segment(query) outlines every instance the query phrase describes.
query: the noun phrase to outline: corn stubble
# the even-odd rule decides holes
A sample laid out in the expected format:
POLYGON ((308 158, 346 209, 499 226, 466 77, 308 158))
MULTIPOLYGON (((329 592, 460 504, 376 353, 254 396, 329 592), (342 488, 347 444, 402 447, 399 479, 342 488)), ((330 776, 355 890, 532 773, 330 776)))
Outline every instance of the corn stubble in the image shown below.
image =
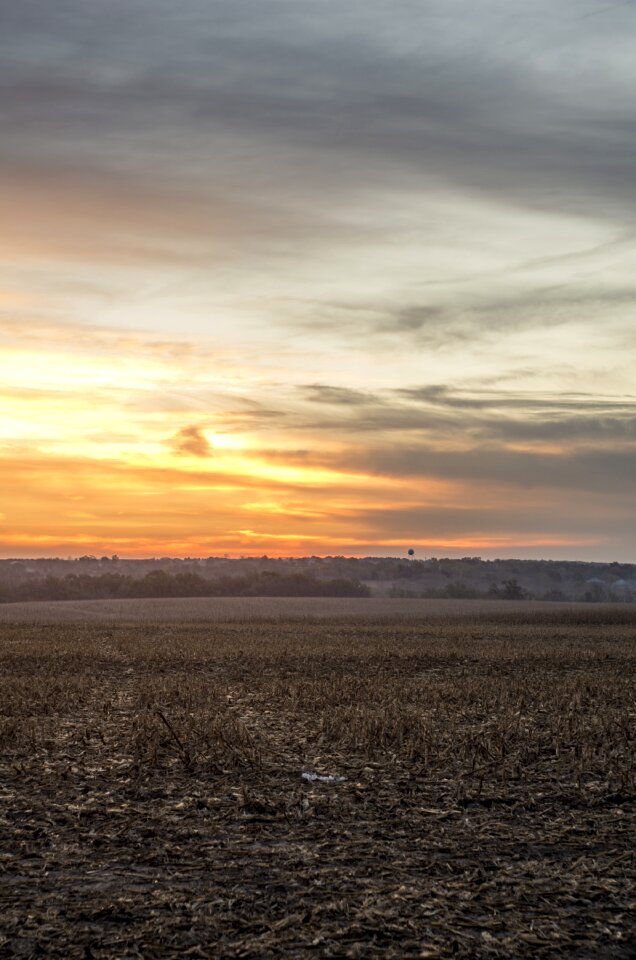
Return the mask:
POLYGON ((0 957, 553 957, 626 958, 635 956, 635 795, 634 616, 622 610, 464 613, 422 618, 203 623, 3 624, 0 629, 0 957), (342 782, 304 781, 305 771, 345 778, 342 782))

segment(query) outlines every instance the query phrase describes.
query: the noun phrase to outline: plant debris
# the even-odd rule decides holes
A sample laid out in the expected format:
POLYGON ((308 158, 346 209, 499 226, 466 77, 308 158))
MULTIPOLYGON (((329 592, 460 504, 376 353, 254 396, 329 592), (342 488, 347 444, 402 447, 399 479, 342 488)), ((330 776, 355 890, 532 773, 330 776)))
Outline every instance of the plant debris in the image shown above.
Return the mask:
POLYGON ((304 772, 300 775, 302 779, 311 782, 334 783, 346 782, 346 777, 337 775, 322 775, 312 772, 304 772))
POLYGON ((104 960, 113 958, 250 957, 344 957, 575 958, 626 960, 636 955, 635 623, 592 622, 573 607, 569 615, 450 616, 434 619, 204 623, 3 623, 0 629, 0 957, 104 960))

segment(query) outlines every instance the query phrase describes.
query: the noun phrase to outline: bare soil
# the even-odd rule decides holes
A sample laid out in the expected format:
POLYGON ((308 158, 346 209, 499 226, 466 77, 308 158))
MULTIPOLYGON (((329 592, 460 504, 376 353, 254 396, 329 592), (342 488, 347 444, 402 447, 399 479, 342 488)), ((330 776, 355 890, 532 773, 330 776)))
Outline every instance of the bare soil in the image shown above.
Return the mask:
POLYGON ((366 621, 349 610, 338 619, 254 619, 214 622, 0 623, 0 956, 69 958, 290 957, 633 958, 636 954, 635 617, 625 608, 472 609, 456 605, 429 616, 380 612, 366 621), (303 772, 345 779, 303 780, 303 772))

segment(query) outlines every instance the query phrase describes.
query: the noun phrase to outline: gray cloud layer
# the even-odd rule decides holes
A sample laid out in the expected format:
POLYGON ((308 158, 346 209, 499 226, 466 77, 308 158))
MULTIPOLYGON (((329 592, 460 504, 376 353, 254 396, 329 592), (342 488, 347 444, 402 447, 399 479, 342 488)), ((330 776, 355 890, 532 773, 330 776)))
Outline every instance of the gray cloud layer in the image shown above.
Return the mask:
MULTIPOLYGON (((439 441, 460 436, 478 441, 506 443, 520 443, 524 441, 556 442, 564 446, 577 441, 617 443, 636 443, 636 397, 606 398, 584 394, 557 396, 520 394, 472 389, 460 390, 443 385, 430 385, 373 393, 313 383, 299 391, 309 402, 338 413, 340 425, 355 433, 390 431, 395 435, 432 435, 439 441)), ((307 421, 306 428, 329 429, 334 420, 326 412, 307 421)))
MULTIPOLYGON (((403 291, 397 303, 369 302, 367 311, 343 317, 325 298, 307 318, 325 332, 389 334, 431 346, 468 343, 485 333, 584 319, 627 308, 636 290, 627 280, 608 280, 603 257, 633 257, 636 160, 636 68, 629 36, 636 24, 636 7, 569 0, 528 4, 490 0, 476 8, 467 0, 342 3, 331 0, 185 0, 177 6, 162 0, 86 4, 78 0, 28 0, 0 6, 0 108, 5 134, 0 151, 0 169, 8 190, 32 192, 40 182, 60 193, 83 187, 94 200, 97 217, 113 206, 123 227, 119 241, 123 257, 134 258, 142 230, 147 231, 146 255, 160 260, 168 217, 180 235, 171 255, 202 267, 206 257, 261 258, 271 270, 292 272, 302 249, 343 242, 366 258, 369 244, 409 243, 409 224, 399 229, 380 211, 358 209, 365 196, 397 191, 432 201, 454 195, 532 214, 559 214, 597 224, 607 238, 600 244, 512 266, 512 274, 460 272, 403 291)), ((78 256, 84 221, 58 243, 78 256)), ((106 211, 101 254, 113 259, 113 241, 106 211)), ((436 249, 438 224, 432 223, 429 251, 420 235, 423 259, 436 249)), ((453 210, 438 215, 452 241, 453 210)), ((467 235, 462 240, 479 248, 484 238, 467 235)), ((45 232, 27 223, 21 231, 45 232)), ((360 307, 357 293, 349 306, 360 307)))
POLYGON ((91 165, 100 171, 150 169, 167 177, 177 161, 183 176, 196 175, 200 183, 226 163, 238 164, 240 177, 282 190, 270 177, 277 158, 306 182, 323 184, 336 191, 363 173, 373 179, 402 175, 454 183, 522 204, 554 207, 629 224, 634 210, 635 68, 628 34, 636 23, 636 10, 620 4, 603 11, 592 0, 532 3, 486 2, 476 11, 470 2, 372 2, 343 5, 331 0, 313 2, 245 0, 186 0, 177 6, 161 0, 93 4, 26 0, 1 6, 3 114, 13 129, 9 151, 13 159, 91 165))

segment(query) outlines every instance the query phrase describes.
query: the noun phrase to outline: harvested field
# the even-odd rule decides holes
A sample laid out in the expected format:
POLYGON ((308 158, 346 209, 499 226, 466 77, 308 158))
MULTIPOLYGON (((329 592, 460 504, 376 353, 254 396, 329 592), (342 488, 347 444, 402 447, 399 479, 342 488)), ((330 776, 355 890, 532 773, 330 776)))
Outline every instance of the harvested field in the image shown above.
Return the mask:
POLYGON ((252 957, 504 957, 633 958, 636 954, 636 802, 635 733, 636 621, 633 608, 429 604, 400 616, 383 606, 363 618, 345 601, 320 601, 331 618, 311 620, 305 600, 284 621, 279 603, 258 618, 258 605, 239 600, 246 619, 157 622, 100 622, 76 613, 76 621, 0 623, 0 956, 69 958, 252 957), (303 780, 303 771, 337 780, 303 780))
POLYGON ((240 621, 342 620, 420 621, 443 617, 483 617, 509 620, 518 615, 526 618, 559 617, 577 621, 607 619, 615 623, 617 618, 636 624, 636 607, 632 604, 595 604, 585 605, 557 602, 520 601, 368 598, 270 597, 236 597, 194 598, 159 598, 114 600, 34 601, 0 604, 0 622, 42 622, 46 623, 77 622, 179 622, 209 621, 218 622, 240 621))

